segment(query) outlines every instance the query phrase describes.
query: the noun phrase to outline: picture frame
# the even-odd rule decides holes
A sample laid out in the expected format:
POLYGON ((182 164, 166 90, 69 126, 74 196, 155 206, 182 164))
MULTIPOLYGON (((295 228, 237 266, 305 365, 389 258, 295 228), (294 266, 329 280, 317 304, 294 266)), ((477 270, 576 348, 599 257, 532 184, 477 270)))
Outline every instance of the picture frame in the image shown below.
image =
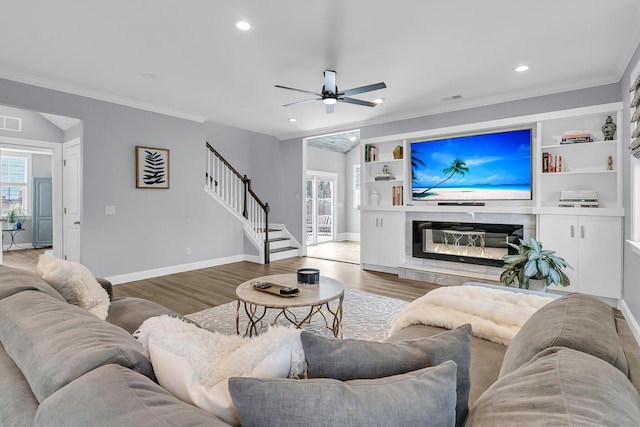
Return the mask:
POLYGON ((136 146, 136 188, 145 189, 170 189, 170 175, 169 150, 167 149, 142 146, 136 146))

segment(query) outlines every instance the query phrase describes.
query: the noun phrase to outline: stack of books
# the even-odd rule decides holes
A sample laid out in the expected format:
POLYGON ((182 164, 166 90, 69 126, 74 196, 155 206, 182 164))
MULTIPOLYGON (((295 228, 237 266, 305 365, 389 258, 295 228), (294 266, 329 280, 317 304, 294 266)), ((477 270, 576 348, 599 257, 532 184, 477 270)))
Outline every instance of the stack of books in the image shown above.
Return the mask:
POLYGON ((598 193, 593 190, 562 190, 559 201, 559 207, 568 207, 591 208, 598 208, 599 206, 598 193))
POLYGON ((403 204, 403 186, 393 186, 392 189, 392 204, 395 206, 402 206, 403 204))
POLYGON ((375 146, 370 144, 366 144, 365 147, 365 162, 371 162, 378 161, 378 150, 375 146))
POLYGON ((562 156, 551 153, 543 152, 542 155, 542 173, 555 173, 564 171, 562 159, 562 156))
POLYGON ((561 139, 561 144, 583 143, 586 142, 593 142, 590 131, 588 130, 577 130, 573 131, 566 131, 563 135, 561 139))

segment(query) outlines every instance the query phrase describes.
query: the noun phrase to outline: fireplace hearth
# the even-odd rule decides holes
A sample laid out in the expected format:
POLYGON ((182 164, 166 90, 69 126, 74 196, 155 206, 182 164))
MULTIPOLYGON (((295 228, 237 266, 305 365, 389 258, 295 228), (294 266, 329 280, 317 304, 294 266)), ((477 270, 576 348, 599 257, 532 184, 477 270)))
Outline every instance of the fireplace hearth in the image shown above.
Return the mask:
POLYGON ((524 226, 520 224, 503 224, 436 221, 422 221, 414 220, 412 224, 412 257, 499 267, 503 266, 503 257, 508 254, 513 254, 517 251, 506 244, 508 243, 518 243, 523 237, 524 226))

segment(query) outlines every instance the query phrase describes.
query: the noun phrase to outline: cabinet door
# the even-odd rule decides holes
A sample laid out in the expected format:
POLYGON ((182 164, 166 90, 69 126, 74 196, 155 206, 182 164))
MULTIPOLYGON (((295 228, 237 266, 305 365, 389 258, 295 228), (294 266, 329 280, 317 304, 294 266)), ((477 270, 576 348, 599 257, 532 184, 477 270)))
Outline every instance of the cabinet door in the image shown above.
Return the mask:
POLYGON ((361 258, 361 264, 373 264, 377 265, 379 262, 379 230, 378 226, 379 222, 379 217, 377 212, 361 212, 361 236, 360 240, 361 258))
POLYGON ((621 298, 622 266, 622 218, 616 217, 580 216, 578 233, 579 269, 578 274, 579 292, 591 295, 617 299, 621 298))
POLYGON ((378 243, 379 255, 379 265, 396 268, 405 261, 405 249, 404 245, 405 239, 405 222, 403 213, 385 213, 379 216, 379 235, 380 239, 378 243))
POLYGON ((555 251, 557 255, 564 259, 572 268, 563 269, 570 280, 570 285, 566 287, 555 285, 550 286, 549 289, 570 292, 579 292, 579 287, 578 243, 577 238, 578 228, 577 217, 569 215, 540 215, 539 219, 538 240, 543 245, 543 249, 555 251))

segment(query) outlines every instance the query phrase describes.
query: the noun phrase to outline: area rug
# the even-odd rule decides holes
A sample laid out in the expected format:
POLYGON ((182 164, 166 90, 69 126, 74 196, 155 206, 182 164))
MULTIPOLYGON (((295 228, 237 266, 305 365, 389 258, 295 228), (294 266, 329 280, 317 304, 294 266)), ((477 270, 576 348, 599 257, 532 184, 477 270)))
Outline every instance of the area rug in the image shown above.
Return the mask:
MULTIPOLYGON (((346 289, 343 304, 343 338, 347 338, 374 341, 382 341, 386 339, 393 320, 402 309, 407 306, 409 302, 351 289, 346 289)), ((184 316, 206 329, 227 334, 236 334, 236 301, 184 316)), ((316 313, 309 324, 304 324, 303 329, 325 336, 332 336, 331 332, 326 329, 322 316, 316 313)), ((266 330, 273 321, 277 314, 278 310, 268 310, 263 323, 262 329, 266 330)), ((298 316, 304 318, 309 309, 298 308, 291 310, 298 316)), ((241 308, 240 317, 241 330, 247 322, 246 315, 241 308)), ((288 321, 280 316, 277 321, 278 325, 291 325, 288 321)), ((331 306, 337 305, 337 300, 331 306)))

